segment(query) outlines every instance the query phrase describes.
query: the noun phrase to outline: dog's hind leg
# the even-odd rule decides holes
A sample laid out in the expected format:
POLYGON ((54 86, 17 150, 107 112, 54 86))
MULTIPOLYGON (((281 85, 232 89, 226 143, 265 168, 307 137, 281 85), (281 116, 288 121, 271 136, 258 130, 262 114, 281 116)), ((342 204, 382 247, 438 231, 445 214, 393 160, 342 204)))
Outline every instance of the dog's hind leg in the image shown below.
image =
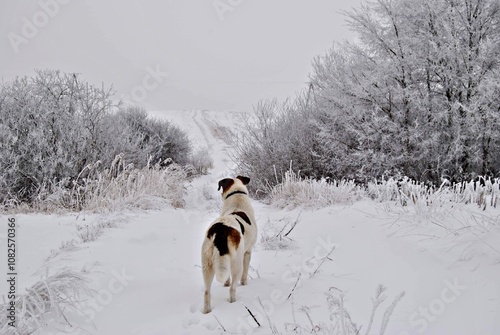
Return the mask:
POLYGON ((214 273, 213 268, 209 267, 211 268, 204 268, 203 271, 203 275, 205 287, 204 294, 204 306, 203 313, 210 313, 212 309, 211 308, 211 287, 214 276, 214 273))
POLYGON ((242 258, 241 256, 239 257, 234 257, 231 262, 231 276, 230 293, 229 302, 232 303, 236 301, 236 287, 238 283, 238 278, 240 278, 242 271, 242 258))
POLYGON ((215 274, 213 261, 211 257, 212 254, 210 249, 208 248, 203 251, 208 249, 211 253, 204 253, 202 257, 202 269, 205 289, 204 292, 204 304, 203 313, 206 314, 211 312, 211 287, 215 274))
POLYGON ((243 259, 243 272, 241 278, 241 283, 242 285, 246 285, 247 283, 248 272, 250 260, 251 260, 251 252, 247 251, 248 252, 245 252, 243 259))

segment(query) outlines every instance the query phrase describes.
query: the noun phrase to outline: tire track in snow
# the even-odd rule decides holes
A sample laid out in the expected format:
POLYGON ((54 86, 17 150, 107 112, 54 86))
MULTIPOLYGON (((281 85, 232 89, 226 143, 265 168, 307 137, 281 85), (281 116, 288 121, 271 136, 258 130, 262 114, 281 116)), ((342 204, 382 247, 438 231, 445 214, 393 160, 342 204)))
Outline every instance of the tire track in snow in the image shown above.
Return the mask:
POLYGON ((205 118, 203 114, 203 111, 192 111, 191 113, 193 122, 194 122, 200 131, 207 145, 207 149, 210 151, 208 152, 212 151, 213 146, 215 138, 212 137, 214 136, 210 136, 210 130, 200 122, 201 121, 197 119, 203 118, 204 120, 205 118))
POLYGON ((226 112, 218 112, 203 110, 201 111, 192 111, 191 113, 192 119, 202 136, 207 148, 208 153, 211 157, 214 163, 214 166, 211 172, 212 178, 219 178, 222 174, 226 175, 234 170, 234 163, 231 159, 229 153, 231 147, 231 143, 229 138, 232 133, 231 131, 234 127, 233 122, 234 118, 226 112))

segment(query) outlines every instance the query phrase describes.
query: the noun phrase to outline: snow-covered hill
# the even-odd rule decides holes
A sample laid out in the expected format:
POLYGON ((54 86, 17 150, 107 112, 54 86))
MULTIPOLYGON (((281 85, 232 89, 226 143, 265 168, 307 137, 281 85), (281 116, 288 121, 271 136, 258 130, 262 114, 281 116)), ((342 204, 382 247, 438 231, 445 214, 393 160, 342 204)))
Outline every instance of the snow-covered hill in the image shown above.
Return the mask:
MULTIPOLYGON (((67 321, 72 325, 52 322, 49 317, 36 334, 194 334, 315 334, 348 334, 348 318, 362 327, 360 333, 376 334, 413 334, 496 334, 500 328, 500 255, 497 235, 490 241, 479 241, 491 247, 487 253, 476 253, 466 257, 452 245, 449 239, 436 239, 434 228, 418 227, 408 234, 399 228, 409 224, 386 209, 392 204, 382 204, 367 200, 315 210, 282 210, 254 201, 260 236, 252 259, 249 284, 237 287, 237 302, 230 304, 228 288, 214 282, 212 293, 213 313, 201 314, 203 285, 200 266, 200 247, 206 227, 218 214, 220 199, 217 189, 218 179, 231 176, 234 165, 227 153, 232 143, 228 134, 239 131, 242 115, 210 111, 154 112, 155 117, 166 117, 187 130, 197 147, 206 147, 214 160, 214 168, 210 174, 194 180, 186 189, 186 207, 181 209, 165 208, 159 211, 112 214, 103 218, 93 215, 24 215, 16 217, 19 223, 19 241, 20 290, 43 276, 42 265, 48 265, 48 272, 66 266, 78 269, 87 268, 96 298, 82 300, 80 308, 85 314, 67 321), (78 243, 47 259, 51 250, 72 239, 78 240, 76 228, 99 220, 114 221, 113 228, 109 228, 94 242, 78 243), (380 297, 386 296, 371 323, 372 303, 380 284, 387 290, 379 290, 380 297), (383 314, 386 310, 391 311, 391 304, 401 297, 392 314, 383 314)), ((498 211, 489 209, 487 215, 498 220, 498 211)))

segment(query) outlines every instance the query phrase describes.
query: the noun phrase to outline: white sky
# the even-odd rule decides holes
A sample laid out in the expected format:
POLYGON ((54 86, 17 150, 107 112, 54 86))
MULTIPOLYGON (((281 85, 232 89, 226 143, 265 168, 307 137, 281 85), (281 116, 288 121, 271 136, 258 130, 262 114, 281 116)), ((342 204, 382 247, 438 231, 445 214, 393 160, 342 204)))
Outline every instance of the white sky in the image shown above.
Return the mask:
POLYGON ((19 75, 34 75, 33 70, 50 68, 79 73, 81 78, 98 85, 114 86, 118 96, 127 95, 149 108, 158 110, 179 109, 200 109, 249 111, 260 99, 276 97, 282 100, 305 87, 313 58, 329 49, 335 42, 353 38, 354 34, 347 29, 343 16, 338 12, 359 5, 360 0, 129 0, 50 0, 30 1, 26 0, 6 1, 0 2, 0 76, 5 83, 19 75), (218 3, 235 5, 220 15, 213 5, 218 3), (161 73, 157 82, 147 74, 156 67, 161 73))

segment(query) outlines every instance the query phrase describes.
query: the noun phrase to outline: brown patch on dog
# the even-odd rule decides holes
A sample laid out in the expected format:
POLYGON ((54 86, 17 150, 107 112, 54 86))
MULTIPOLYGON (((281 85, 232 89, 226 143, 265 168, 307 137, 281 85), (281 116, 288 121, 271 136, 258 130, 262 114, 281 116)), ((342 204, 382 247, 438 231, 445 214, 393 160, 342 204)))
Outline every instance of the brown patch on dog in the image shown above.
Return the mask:
POLYGON ((242 181, 243 184, 246 185, 250 182, 250 178, 242 176, 239 176, 235 177, 242 181))
POLYGON ((215 235, 213 242, 215 247, 218 249, 220 256, 223 256, 229 253, 229 248, 228 244, 229 242, 237 248, 240 242, 241 238, 239 232, 235 229, 231 227, 225 225, 221 222, 218 222, 211 226, 207 233, 207 238, 211 238, 215 235))
POLYGON ((230 178, 227 178, 220 180, 218 184, 218 190, 223 189, 223 193, 224 193, 234 184, 234 180, 230 178))
POLYGON ((241 236, 239 232, 236 229, 232 228, 231 229, 230 233, 228 237, 228 241, 233 245, 235 249, 237 249, 241 240, 241 236))

